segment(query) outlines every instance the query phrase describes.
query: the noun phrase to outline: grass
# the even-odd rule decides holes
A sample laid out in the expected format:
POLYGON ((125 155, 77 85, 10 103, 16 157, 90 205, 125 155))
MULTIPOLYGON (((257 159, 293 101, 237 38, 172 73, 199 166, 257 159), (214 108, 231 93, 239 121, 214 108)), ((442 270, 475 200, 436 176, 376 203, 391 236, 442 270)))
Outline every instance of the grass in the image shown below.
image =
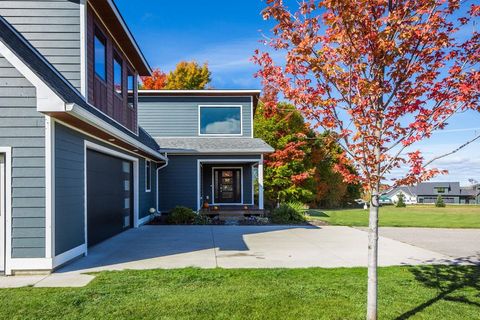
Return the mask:
MULTIPOLYGON (((366 268, 350 268, 328 269, 311 268, 311 269, 188 269, 109 272, 100 273, 91 284, 83 288, 34 288, 0 289, 0 319, 223 319, 364 319, 366 290, 366 268)), ((476 319, 480 313, 480 267, 424 266, 420 267, 397 267, 379 268, 379 319, 476 319)))
MULTIPOLYGON (((423 205, 417 205, 404 208, 399 208, 392 206, 385 206, 380 208, 379 219, 380 226, 401 227, 421 227, 444 228, 480 228, 480 206, 472 205, 451 205, 444 208, 437 208, 433 206, 423 205)), ((316 219, 324 221, 332 225, 359 226, 368 226, 368 210, 360 209, 347 209, 343 210, 309 210, 310 219, 316 219)))

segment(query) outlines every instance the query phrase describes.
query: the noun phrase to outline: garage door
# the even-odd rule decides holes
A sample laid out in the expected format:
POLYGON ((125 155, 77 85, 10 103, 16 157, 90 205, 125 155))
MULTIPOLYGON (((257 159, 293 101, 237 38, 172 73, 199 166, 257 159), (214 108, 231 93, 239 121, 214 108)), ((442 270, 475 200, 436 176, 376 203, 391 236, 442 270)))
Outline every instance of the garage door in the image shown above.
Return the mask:
POLYGON ((87 241, 89 246, 94 245, 119 233, 133 226, 133 208, 132 162, 92 150, 87 150, 87 241))

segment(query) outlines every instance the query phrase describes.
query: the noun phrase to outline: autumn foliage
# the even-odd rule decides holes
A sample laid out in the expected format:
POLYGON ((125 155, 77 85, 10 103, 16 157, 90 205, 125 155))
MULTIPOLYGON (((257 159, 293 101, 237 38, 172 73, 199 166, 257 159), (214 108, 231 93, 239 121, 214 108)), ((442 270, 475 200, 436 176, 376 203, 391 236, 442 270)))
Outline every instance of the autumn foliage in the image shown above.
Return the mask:
POLYGON ((147 90, 194 90, 205 89, 211 80, 211 74, 206 63, 201 66, 194 61, 186 62, 187 61, 182 61, 177 64, 175 69, 167 74, 159 69, 158 68, 153 71, 151 76, 145 77, 141 77, 142 83, 142 89, 147 90))
POLYGON ((360 181, 368 188, 377 188, 392 169, 404 166, 409 168, 407 175, 396 180, 396 184, 413 183, 428 179, 442 171, 426 167, 430 160, 425 159, 420 151, 413 148, 415 143, 431 136, 434 131, 443 129, 453 114, 467 110, 479 110, 480 80, 478 65, 480 57, 479 34, 471 29, 471 20, 479 15, 479 6, 472 5, 465 16, 459 16, 460 2, 437 0, 412 1, 348 0, 305 1, 292 11, 280 0, 268 0, 263 17, 275 21, 272 38, 264 43, 279 52, 285 54, 285 62, 275 61, 269 53, 258 51, 253 59, 261 68, 257 75, 262 79, 267 94, 266 108, 275 109, 279 93, 299 108, 314 128, 333 132, 332 137, 339 142, 344 152, 341 163, 335 167, 349 181, 360 181), (352 165, 357 169, 354 175, 348 168, 352 165), (463 36, 457 36, 461 29, 463 36))

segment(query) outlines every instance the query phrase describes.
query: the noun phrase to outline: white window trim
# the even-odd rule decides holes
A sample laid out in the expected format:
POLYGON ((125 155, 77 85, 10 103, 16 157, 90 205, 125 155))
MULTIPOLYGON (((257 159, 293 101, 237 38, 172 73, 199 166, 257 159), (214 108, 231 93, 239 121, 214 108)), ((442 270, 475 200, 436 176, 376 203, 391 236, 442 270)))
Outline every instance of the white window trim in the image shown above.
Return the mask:
POLYGON ((12 170, 12 147, 0 147, 0 151, 4 156, 4 168, 5 170, 3 174, 5 185, 0 189, 3 194, 1 195, 2 199, 0 203, 4 203, 4 212, 2 209, 2 219, 0 222, 0 235, 4 241, 2 250, 4 250, 3 254, 0 258, 4 260, 4 268, 0 271, 4 271, 6 275, 11 275, 11 225, 12 217, 11 219, 12 211, 12 199, 11 195, 12 189, 12 180, 11 176, 12 170))
POLYGON ((229 104, 225 105, 199 105, 198 108, 198 134, 199 136, 214 137, 223 137, 228 136, 232 137, 236 136, 238 137, 243 136, 243 105, 236 105, 229 104), (211 134, 202 134, 201 131, 201 108, 239 108, 240 110, 240 133, 228 134, 219 133, 211 134))
POLYGON ((243 171, 243 167, 239 166, 223 167, 219 166, 217 167, 212 167, 212 183, 211 187, 212 191, 212 205, 243 205, 244 203, 244 192, 243 188, 244 182, 243 171), (222 170, 225 169, 240 169, 240 175, 241 179, 240 185, 241 193, 241 197, 240 202, 228 203, 216 203, 215 200, 215 178, 214 174, 215 170, 222 170))
POLYGON ((145 162, 145 192, 151 192, 152 178, 151 180, 152 167, 152 163, 151 161, 146 159, 145 162), (148 181, 148 175, 150 175, 150 185, 149 187, 147 183, 148 181), (147 168, 149 168, 149 171, 151 172, 148 172, 147 168), (146 165, 149 164, 149 166, 146 165))

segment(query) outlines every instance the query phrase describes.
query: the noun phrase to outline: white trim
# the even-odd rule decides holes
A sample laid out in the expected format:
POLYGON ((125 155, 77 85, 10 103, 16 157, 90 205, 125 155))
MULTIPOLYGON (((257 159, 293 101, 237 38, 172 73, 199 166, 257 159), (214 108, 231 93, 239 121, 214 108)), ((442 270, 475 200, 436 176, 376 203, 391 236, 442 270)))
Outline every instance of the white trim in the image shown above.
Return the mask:
POLYGON ((227 136, 234 137, 232 136, 238 137, 243 136, 243 105, 224 104, 226 105, 198 105, 198 136, 203 137, 229 137, 227 136), (201 109, 204 108, 239 108, 240 110, 240 133, 233 133, 228 134, 222 133, 208 133, 202 134, 201 131, 201 109))
POLYGON ((52 258, 55 254, 55 236, 54 238, 55 228, 54 222, 55 220, 55 150, 55 124, 53 119, 49 116, 45 116, 45 180, 46 188, 45 201, 46 199, 45 208, 45 258, 52 258))
POLYGON ((146 159, 145 160, 145 168, 144 172, 145 178, 145 192, 151 192, 152 181, 151 181, 152 165, 151 161, 146 159), (150 186, 147 185, 148 180, 148 176, 150 176, 150 186), (147 165, 148 163, 149 172, 147 172, 147 165))
POLYGON ((259 209, 262 210, 264 209, 264 183, 263 168, 263 164, 264 158, 262 153, 261 158, 260 162, 259 160, 258 169, 258 174, 259 194, 259 209))
POLYGON ((88 85, 88 76, 87 78, 88 73, 87 54, 87 40, 88 42, 87 35, 87 13, 86 0, 80 0, 80 91, 83 96, 87 99, 88 85))
POLYGON ((5 176, 6 158, 3 153, 0 153, 0 274, 5 272, 6 251, 5 240, 5 224, 6 220, 5 219, 6 209, 5 202, 6 198, 5 196, 6 178, 5 176))
POLYGON ((254 138, 254 112, 253 101, 253 97, 249 97, 251 98, 250 107, 251 114, 250 121, 251 121, 250 126, 251 134, 251 138, 254 138))
POLYGON ((164 168, 168 166, 169 162, 168 157, 166 153, 165 155, 167 158, 166 162, 162 165, 161 166, 156 168, 156 205, 156 209, 157 213, 161 213, 159 209, 159 171, 164 168))
POLYGON ((0 153, 3 153, 5 157, 5 220, 1 222, 4 226, 5 252, 5 260, 4 271, 6 275, 11 275, 12 268, 11 267, 11 259, 12 243, 11 239, 12 217, 12 147, 0 147, 0 153))
POLYGON ((85 254, 86 256, 88 253, 88 231, 87 227, 88 223, 87 217, 88 217, 87 207, 88 209, 87 188, 87 150, 93 150, 130 161, 133 163, 133 192, 134 202, 133 206, 134 223, 133 227, 138 229, 139 225, 139 159, 121 152, 114 150, 86 140, 84 140, 84 208, 84 222, 85 228, 84 232, 85 240, 85 244, 87 247, 85 254))
MULTIPOLYGON (((145 145, 133 138, 120 131, 119 129, 112 126, 106 122, 95 116, 81 107, 75 104, 68 104, 71 111, 76 117, 81 119, 94 125, 99 128, 107 128, 108 132, 122 140, 130 144, 136 148, 136 149, 140 149, 150 154, 151 155, 166 161, 166 158, 161 154, 145 145)), ((132 150, 128 152, 136 153, 132 150)), ((95 137, 96 139, 100 138, 95 137)))
POLYGON ((201 163, 246 163, 250 162, 259 163, 260 159, 227 159, 222 159, 218 158, 220 159, 197 159, 197 211, 200 211, 201 207, 201 169, 201 163))
POLYGON ((243 169, 243 167, 212 167, 212 183, 211 187, 212 197, 212 205, 240 205, 244 204, 244 192, 243 188, 244 184, 243 169), (215 203, 215 183, 214 176, 215 170, 221 170, 223 169, 240 169, 241 182, 240 184, 241 194, 241 198, 239 204, 238 202, 234 203, 215 203))
POLYGON ((39 111, 65 111, 65 105, 64 101, 60 99, 56 93, 41 79, 21 60, 0 40, 0 53, 4 58, 8 60, 10 64, 22 74, 32 85, 36 87, 37 109, 39 111))
POLYGON ((14 273, 11 271, 46 271, 50 272, 52 269, 53 259, 49 258, 11 258, 9 265, 9 270, 10 272, 6 275, 11 275, 14 273))
POLYGON ((87 252, 87 248, 86 244, 81 244, 83 245, 78 246, 63 253, 54 257, 53 260, 52 268, 57 268, 57 267, 62 265, 71 260, 83 255, 87 252))

